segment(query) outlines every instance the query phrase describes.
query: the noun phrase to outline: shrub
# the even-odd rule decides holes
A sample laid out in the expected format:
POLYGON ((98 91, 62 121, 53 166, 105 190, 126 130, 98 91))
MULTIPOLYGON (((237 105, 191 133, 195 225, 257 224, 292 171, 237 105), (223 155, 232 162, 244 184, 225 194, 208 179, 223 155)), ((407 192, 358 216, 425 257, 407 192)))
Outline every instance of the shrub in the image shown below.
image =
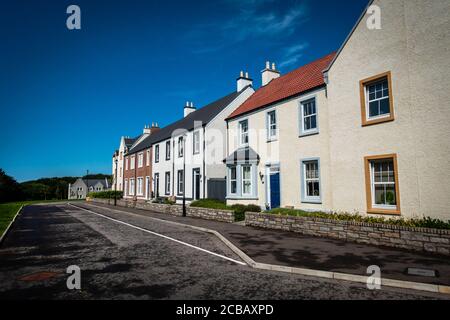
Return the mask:
POLYGON ((99 192, 92 192, 88 194, 88 197, 94 198, 107 199, 113 199, 115 196, 116 194, 117 199, 121 199, 123 196, 123 192, 121 191, 103 191, 99 192))
POLYGON ((253 204, 248 204, 250 205, 247 205, 246 211, 249 212, 261 212, 261 207, 253 204))
POLYGON ((340 213, 311 212, 300 210, 279 208, 265 212, 272 214, 305 217, 310 217, 344 221, 350 221, 370 223, 377 223, 411 227, 433 228, 438 229, 450 229, 450 220, 446 222, 441 220, 428 217, 417 219, 388 219, 380 217, 366 217, 358 214, 340 213))

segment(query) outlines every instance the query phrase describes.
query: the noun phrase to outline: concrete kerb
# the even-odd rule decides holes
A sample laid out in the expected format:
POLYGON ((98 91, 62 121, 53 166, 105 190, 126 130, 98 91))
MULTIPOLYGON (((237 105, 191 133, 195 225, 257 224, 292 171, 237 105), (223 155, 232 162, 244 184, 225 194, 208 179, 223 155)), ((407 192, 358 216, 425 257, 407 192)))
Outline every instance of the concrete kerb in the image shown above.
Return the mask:
POLYGON ((21 212, 24 206, 22 205, 18 210, 17 212, 7 227, 3 233, 0 238, 0 245, 1 245, 6 237, 7 234, 15 221, 17 217, 21 212))
MULTIPOLYGON (((265 270, 288 273, 323 278, 339 280, 362 283, 367 283, 368 277, 364 276, 318 270, 301 268, 289 267, 285 266, 268 264, 256 262, 217 231, 210 229, 190 225, 172 221, 165 220, 146 216, 149 218, 156 221, 188 228, 212 234, 217 237, 249 266, 255 269, 265 270)), ((439 285, 390 279, 381 278, 381 285, 389 287, 431 292, 433 293, 450 294, 450 286, 439 285)), ((102 209, 106 209, 123 213, 134 214, 130 212, 88 204, 90 206, 102 209)), ((75 205, 71 204, 73 207, 79 207, 75 205)))

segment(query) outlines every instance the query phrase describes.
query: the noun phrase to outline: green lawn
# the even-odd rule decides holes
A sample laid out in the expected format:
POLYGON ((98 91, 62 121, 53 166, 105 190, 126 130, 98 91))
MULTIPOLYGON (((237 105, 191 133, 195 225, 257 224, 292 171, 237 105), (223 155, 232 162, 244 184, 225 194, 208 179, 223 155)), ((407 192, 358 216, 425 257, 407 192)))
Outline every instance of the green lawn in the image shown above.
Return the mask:
POLYGON ((4 232, 15 215, 21 206, 25 206, 35 204, 44 203, 61 202, 68 201, 66 200, 48 200, 44 201, 43 200, 39 201, 26 201, 0 204, 0 237, 4 232))

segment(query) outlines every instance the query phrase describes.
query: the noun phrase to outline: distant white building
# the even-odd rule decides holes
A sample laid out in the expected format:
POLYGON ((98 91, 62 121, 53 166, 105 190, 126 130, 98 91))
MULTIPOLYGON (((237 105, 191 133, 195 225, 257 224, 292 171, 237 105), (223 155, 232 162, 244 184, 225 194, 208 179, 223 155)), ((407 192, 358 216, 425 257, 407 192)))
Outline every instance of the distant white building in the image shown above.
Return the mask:
POLYGON ((105 191, 110 189, 109 183, 107 179, 86 179, 78 178, 73 184, 69 184, 68 193, 68 200, 80 199, 84 199, 86 198, 88 187, 90 192, 96 192, 105 191))
POLYGON ((123 180, 124 158, 124 154, 128 152, 128 151, 137 139, 138 138, 132 138, 123 136, 121 139, 119 149, 114 152, 112 159, 112 174, 113 178, 112 185, 112 190, 123 191, 123 180))

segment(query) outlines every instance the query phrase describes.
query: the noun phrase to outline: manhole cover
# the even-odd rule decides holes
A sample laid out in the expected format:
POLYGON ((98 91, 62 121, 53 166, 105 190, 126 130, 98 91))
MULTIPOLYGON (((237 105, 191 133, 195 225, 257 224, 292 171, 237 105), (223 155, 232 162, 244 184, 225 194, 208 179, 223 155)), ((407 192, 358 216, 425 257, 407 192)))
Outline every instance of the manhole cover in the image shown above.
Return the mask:
POLYGON ((21 281, 26 281, 30 282, 35 281, 40 281, 47 280, 54 277, 58 275, 58 273, 54 272, 39 272, 31 274, 22 276, 17 279, 21 281))
POLYGON ((413 268, 407 268, 407 274, 410 275, 418 276, 431 277, 435 277, 439 276, 436 274, 438 274, 436 270, 429 269, 413 268))

